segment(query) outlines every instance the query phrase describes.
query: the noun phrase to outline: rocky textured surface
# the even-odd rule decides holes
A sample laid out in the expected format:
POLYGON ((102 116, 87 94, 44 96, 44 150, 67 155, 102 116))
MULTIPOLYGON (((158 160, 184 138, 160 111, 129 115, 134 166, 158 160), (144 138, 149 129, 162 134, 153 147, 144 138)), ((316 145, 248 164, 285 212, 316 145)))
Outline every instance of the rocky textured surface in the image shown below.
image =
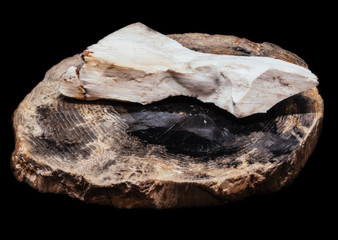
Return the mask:
MULTIPOLYGON (((68 68, 83 63, 79 54, 62 61, 47 72, 45 77, 21 103, 15 112, 13 118, 16 141, 16 146, 12 156, 12 167, 17 180, 26 182, 38 191, 65 194, 84 201, 100 204, 109 204, 119 208, 171 208, 219 205, 238 200, 254 194, 275 191, 290 184, 298 174, 315 147, 319 136, 323 117, 323 102, 316 88, 289 98, 277 104, 265 114, 256 114, 245 118, 239 119, 211 104, 206 104, 192 98, 182 97, 174 97, 144 106, 140 104, 101 100, 89 102, 64 97, 58 91, 62 79, 68 68)), ((272 44, 266 43, 259 44, 232 36, 212 35, 194 33, 169 35, 192 50, 219 54, 252 55, 274 57, 307 67, 306 63, 295 55, 272 44)))
POLYGON ((317 86, 317 77, 308 69, 298 65, 270 57, 258 56, 239 56, 219 54, 202 53, 188 49, 176 41, 140 23, 136 23, 127 26, 110 34, 102 39, 96 44, 90 46, 82 53, 81 57, 85 62, 79 66, 72 66, 68 69, 60 86, 60 92, 66 96, 84 100, 108 99, 146 104, 162 100, 170 96, 187 96, 194 97, 206 103, 213 103, 217 106, 228 111, 238 117, 245 117, 257 113, 264 113, 277 103, 289 97, 317 86))

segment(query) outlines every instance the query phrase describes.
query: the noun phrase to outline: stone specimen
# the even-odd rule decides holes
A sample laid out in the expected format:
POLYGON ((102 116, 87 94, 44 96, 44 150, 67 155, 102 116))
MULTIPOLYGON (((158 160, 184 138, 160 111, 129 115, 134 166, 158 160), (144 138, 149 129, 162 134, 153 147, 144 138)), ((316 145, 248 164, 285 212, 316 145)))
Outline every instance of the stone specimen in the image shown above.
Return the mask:
POLYGON ((306 68, 281 60, 268 57, 219 55, 194 51, 183 46, 176 41, 151 29, 140 23, 136 23, 123 28, 109 35, 86 49, 82 55, 85 63, 83 66, 71 66, 66 73, 59 92, 67 96, 85 100, 104 99, 109 99, 146 104, 164 99, 168 97, 181 95, 195 97, 204 102, 211 103, 230 112, 238 117, 245 117, 255 113, 265 112, 277 103, 286 98, 314 87, 318 84, 316 76, 306 68))
MULTIPOLYGON (((16 178, 27 183, 38 191, 65 194, 89 203, 108 204, 120 208, 171 208, 220 205, 245 198, 255 194, 276 191, 290 184, 303 167, 316 145, 320 131, 323 117, 323 101, 315 87, 281 101, 264 114, 256 114, 242 118, 238 118, 211 103, 204 103, 193 97, 180 96, 170 97, 160 101, 144 105, 139 103, 105 100, 85 101, 66 97, 59 92, 60 85, 64 83, 64 76, 72 71, 73 67, 80 68, 87 65, 79 54, 62 61, 47 72, 44 79, 25 98, 14 113, 13 120, 16 144, 11 163, 16 178)), ((195 33, 193 34, 174 34, 168 36, 187 48, 208 54, 269 57, 283 60, 307 68, 306 63, 294 54, 270 43, 254 43, 248 40, 230 36, 195 33)), ((125 75, 130 79, 127 70, 125 75)))

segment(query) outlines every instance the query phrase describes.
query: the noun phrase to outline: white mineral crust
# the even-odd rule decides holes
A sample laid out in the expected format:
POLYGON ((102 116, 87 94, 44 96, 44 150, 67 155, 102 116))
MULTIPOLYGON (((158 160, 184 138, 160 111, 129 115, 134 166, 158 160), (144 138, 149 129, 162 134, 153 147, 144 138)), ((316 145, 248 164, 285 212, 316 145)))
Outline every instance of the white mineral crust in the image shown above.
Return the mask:
POLYGON ((108 99, 146 104, 164 99, 170 96, 184 95, 194 97, 204 102, 212 103, 232 113, 237 117, 244 117, 256 113, 263 113, 282 100, 295 94, 311 89, 318 84, 317 77, 304 67, 280 60, 266 57, 221 55, 202 53, 191 50, 172 39, 155 31, 140 23, 136 23, 127 26, 105 37, 96 44, 89 46, 82 54, 85 64, 79 68, 70 66, 64 77, 59 90, 64 96, 87 100, 108 99))

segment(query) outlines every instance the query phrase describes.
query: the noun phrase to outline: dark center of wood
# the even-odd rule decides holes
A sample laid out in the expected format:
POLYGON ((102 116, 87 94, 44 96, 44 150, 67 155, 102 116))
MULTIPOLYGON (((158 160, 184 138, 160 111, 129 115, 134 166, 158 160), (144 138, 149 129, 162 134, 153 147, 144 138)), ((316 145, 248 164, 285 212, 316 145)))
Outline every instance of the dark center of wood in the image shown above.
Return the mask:
MULTIPOLYGON (((256 114, 252 116, 240 119, 235 117, 226 111, 219 108, 212 104, 205 104, 194 98, 184 97, 179 97, 172 97, 159 102, 147 105, 133 104, 128 103, 124 105, 124 110, 120 112, 122 119, 127 122, 128 126, 127 132, 132 135, 136 136, 146 143, 161 145, 165 147, 169 152, 187 155, 194 157, 205 157, 208 159, 219 156, 232 154, 245 151, 247 146, 253 146, 260 150, 268 151, 277 156, 289 153, 299 144, 297 138, 293 135, 284 138, 280 133, 285 126, 278 126, 278 119, 277 112, 279 115, 288 114, 286 105, 295 100, 291 98, 279 104, 266 114, 256 114)), ((307 107, 299 103, 294 111, 300 111, 307 107)), ((303 98, 299 96, 295 98, 303 98)))

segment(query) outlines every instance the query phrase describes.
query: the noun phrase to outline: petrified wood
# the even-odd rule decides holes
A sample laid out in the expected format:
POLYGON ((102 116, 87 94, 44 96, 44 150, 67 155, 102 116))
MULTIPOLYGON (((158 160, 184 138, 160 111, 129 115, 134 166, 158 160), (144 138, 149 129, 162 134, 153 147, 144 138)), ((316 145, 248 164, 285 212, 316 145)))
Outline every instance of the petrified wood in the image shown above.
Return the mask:
MULTIPOLYGON (((266 113, 253 115, 239 119, 210 103, 204 103, 194 98, 176 96, 146 105, 105 100, 85 101, 65 97, 58 92, 60 82, 68 68, 83 63, 79 54, 64 60, 50 69, 45 77, 21 103, 15 112, 13 118, 16 141, 16 146, 12 156, 12 167, 17 180, 25 182, 39 191, 63 194, 91 203, 109 204, 119 208, 171 208, 219 205, 245 198, 254 194, 276 191, 290 184, 299 173, 315 147, 319 136, 323 117, 323 102, 316 88, 290 97, 277 104, 266 113)), ((200 33, 169 35, 174 39, 190 49, 201 52, 220 54, 265 56, 280 59, 306 67, 306 63, 296 55, 270 43, 256 43, 232 36, 199 34, 200 33)))

